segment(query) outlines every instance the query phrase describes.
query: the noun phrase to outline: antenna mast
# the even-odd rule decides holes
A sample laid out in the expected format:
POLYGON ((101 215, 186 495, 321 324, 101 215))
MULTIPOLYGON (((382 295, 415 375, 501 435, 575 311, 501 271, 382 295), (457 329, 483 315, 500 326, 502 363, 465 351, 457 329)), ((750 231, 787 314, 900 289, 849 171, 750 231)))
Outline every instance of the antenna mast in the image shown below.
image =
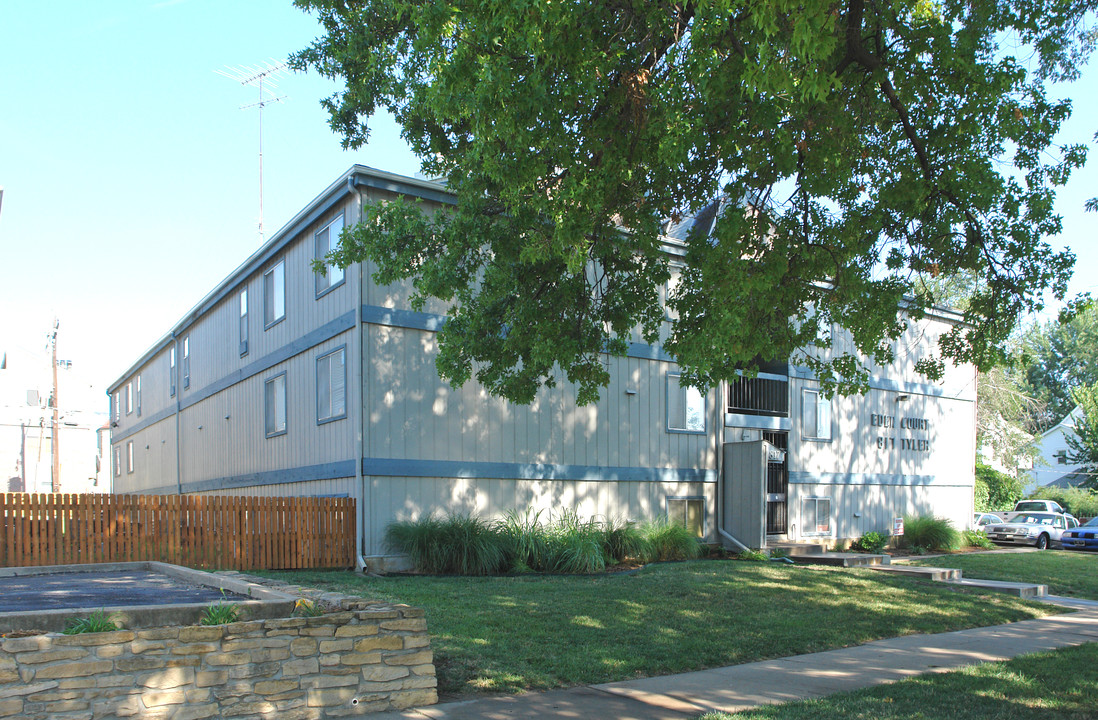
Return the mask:
POLYGON ((240 106, 240 110, 258 108, 259 124, 259 214, 258 229, 261 242, 264 238, 263 211, 263 164, 262 141, 262 119, 263 109, 266 105, 283 101, 287 96, 276 96, 273 91, 278 88, 276 82, 287 70, 287 64, 272 59, 258 66, 227 67, 223 70, 215 70, 216 73, 244 85, 256 87, 258 91, 258 101, 240 106))

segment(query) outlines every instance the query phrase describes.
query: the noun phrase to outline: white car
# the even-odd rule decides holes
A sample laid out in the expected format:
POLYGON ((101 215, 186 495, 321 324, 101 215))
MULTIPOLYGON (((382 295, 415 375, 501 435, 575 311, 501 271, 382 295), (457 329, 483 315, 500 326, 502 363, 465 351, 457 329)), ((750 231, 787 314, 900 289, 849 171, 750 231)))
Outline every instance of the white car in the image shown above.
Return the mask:
POLYGON ((1064 531, 1079 526, 1078 522, 1072 515, 1046 512, 1021 512, 1005 523, 986 525, 984 529, 987 536, 992 542, 1031 545, 1043 550, 1051 546, 1062 546, 1061 537, 1064 531))
POLYGON ((999 524, 1003 522, 1003 518, 998 515, 990 513, 974 513, 973 518, 973 527, 979 529, 980 529, 989 524, 999 524))

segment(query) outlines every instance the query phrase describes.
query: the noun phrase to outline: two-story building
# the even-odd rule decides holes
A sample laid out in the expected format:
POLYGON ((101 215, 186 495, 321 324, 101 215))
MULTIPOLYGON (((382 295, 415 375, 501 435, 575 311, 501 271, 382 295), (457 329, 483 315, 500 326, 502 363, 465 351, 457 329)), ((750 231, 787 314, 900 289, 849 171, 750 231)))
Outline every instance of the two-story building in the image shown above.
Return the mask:
MULTIPOLYGON (((358 500, 361 553, 368 558, 387 554, 382 538, 388 522, 444 511, 494 516, 516 508, 573 509, 581 515, 640 520, 666 516, 682 522, 711 543, 736 541, 759 548, 769 539, 850 539, 872 530, 887 532, 893 516, 934 512, 964 527, 971 517, 975 437, 975 369, 950 366, 943 381, 930 385, 912 368, 961 317, 944 310, 909 326, 891 367, 874 367, 868 394, 828 399, 808 370, 786 362, 763 374, 702 392, 680 385, 675 360, 659 347, 633 342, 626 356, 606 358, 612 378, 597 404, 579 407, 564 375, 526 407, 488 395, 474 380, 454 390, 435 373, 436 333, 445 320, 444 305, 411 311, 407 286, 378 286, 370 262, 317 274, 311 263, 332 249, 342 229, 360 221, 366 204, 405 195, 440 209, 454 201, 445 186, 354 165, 196 305, 110 387, 114 486, 118 493, 349 496, 358 500)), ((685 254, 685 244, 670 232, 662 245, 672 260, 685 254)), ((849 338, 836 327, 832 353, 850 350, 849 338)))

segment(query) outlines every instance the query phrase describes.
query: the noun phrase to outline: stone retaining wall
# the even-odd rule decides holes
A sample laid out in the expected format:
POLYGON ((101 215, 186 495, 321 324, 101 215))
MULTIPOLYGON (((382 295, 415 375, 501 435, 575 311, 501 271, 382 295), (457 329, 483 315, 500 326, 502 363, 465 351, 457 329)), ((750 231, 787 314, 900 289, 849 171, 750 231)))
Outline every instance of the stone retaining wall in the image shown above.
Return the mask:
POLYGON ((49 634, 0 639, 0 718, 25 718, 29 720, 94 720, 117 717, 195 720, 202 718, 277 718, 281 720, 316 720, 437 703, 435 672, 423 610, 413 607, 343 599, 342 610, 317 617, 256 620, 217 626, 160 627, 78 635, 49 634))

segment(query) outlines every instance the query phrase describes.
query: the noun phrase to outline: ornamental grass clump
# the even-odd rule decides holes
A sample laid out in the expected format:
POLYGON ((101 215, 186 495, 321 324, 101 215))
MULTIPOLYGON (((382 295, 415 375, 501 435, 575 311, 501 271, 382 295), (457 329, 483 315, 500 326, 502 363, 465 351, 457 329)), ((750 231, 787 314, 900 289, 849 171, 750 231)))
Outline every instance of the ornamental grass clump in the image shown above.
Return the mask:
POLYGON ((904 533, 900 538, 901 546, 907 548, 913 548, 917 547, 929 550, 954 550, 959 548, 961 543, 961 535, 947 518, 925 516, 904 516, 904 533))
POLYGON ((120 629, 120 624, 114 621, 105 609, 94 611, 87 617, 81 618, 69 618, 66 622, 66 626, 62 634, 70 635, 90 633, 109 632, 120 629))
POLYGON ((641 532, 651 545, 651 554, 649 560, 663 561, 684 560, 697 558, 701 551, 701 546, 695 536, 683 525, 670 522, 665 519, 658 519, 647 523, 642 526, 641 532))
POLYGON ((486 575, 501 572, 506 566, 505 540, 491 525, 480 519, 465 515, 452 515, 444 518, 428 517, 414 521, 391 522, 386 531, 386 541, 393 550, 407 554, 418 571, 437 574, 486 575))
POLYGON ((613 562, 620 563, 629 560, 635 560, 644 561, 652 555, 652 545, 632 521, 618 520, 609 520, 604 525, 604 552, 613 562))
POLYGON ((992 543, 983 530, 977 530, 963 530, 962 537, 963 546, 968 547, 975 547, 985 549, 994 549, 995 545, 992 543))

